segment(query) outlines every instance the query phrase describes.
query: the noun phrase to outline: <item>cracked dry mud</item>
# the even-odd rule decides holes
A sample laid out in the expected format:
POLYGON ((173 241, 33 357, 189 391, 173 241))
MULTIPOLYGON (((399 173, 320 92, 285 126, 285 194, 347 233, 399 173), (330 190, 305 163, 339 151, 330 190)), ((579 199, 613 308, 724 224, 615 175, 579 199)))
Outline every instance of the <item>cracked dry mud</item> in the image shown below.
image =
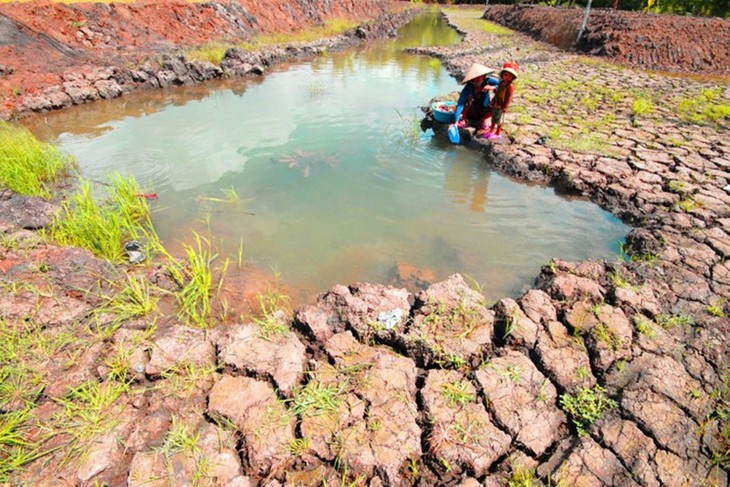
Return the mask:
MULTIPOLYGON (((396 287, 365 283, 336 286, 291 316, 281 313, 270 317, 281 325, 273 335, 255 321, 206 330, 191 329, 166 316, 155 330, 152 317, 127 321, 109 337, 80 324, 110 293, 118 271, 81 250, 48 246, 30 229, 47 226, 50 212, 44 201, 2 194, 2 237, 13 244, 0 252, 3 292, 0 314, 17 336, 28 335, 43 344, 27 376, 29 393, 2 407, 11 411, 33 403, 34 439, 44 438, 44 427, 64 426, 44 444, 51 452, 15 473, 14 482, 41 485, 307 485, 502 485, 529 472, 552 485, 727 485, 727 472, 717 465, 717 454, 725 450, 718 411, 727 392, 730 225, 730 151, 727 121, 690 121, 676 107, 710 89, 725 104, 730 102, 728 84, 654 75, 592 62, 520 36, 493 36, 474 25, 482 10, 448 9, 448 21, 468 35, 460 46, 417 50, 438 57, 457 79, 474 60, 496 67, 506 59, 517 59, 523 74, 505 130, 509 138, 498 145, 475 139, 467 141, 497 169, 520 180, 553 185, 568 193, 588 198, 637 226, 626 240, 627 261, 552 262, 544 266, 533 288, 518 298, 489 303, 457 274, 414 295, 396 287), (103 426, 82 436, 57 399, 67 390, 93 382, 104 392, 114 386, 114 362, 123 350, 133 385, 99 411, 103 426), (599 385, 616 405, 580 433, 562 398, 599 385), (653 111, 632 117, 632 98, 652 98, 653 111), (378 317, 398 308, 404 318, 390 328, 378 317)), ((438 137, 445 137, 445 127, 434 125, 438 137)))

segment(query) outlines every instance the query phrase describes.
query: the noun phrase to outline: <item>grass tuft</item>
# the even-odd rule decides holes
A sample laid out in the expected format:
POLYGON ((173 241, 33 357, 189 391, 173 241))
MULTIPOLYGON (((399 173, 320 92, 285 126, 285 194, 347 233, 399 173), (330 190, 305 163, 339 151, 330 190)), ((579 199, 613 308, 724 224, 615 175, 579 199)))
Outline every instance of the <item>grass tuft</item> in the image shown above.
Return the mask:
POLYGON ((105 199, 99 201, 93 194, 90 181, 82 181, 80 189, 63 204, 60 214, 55 217, 48 235, 62 245, 86 248, 99 257, 118 263, 124 260, 123 246, 126 241, 137 240, 145 240, 149 248, 156 249, 161 245, 151 222, 150 210, 145 198, 138 197, 141 191, 134 178, 126 178, 115 172, 111 177, 110 189, 105 199))
POLYGON ((212 316, 211 295, 218 292, 222 285, 229 262, 227 258, 224 263, 216 289, 213 288, 213 273, 211 265, 216 258, 218 254, 211 254, 209 242, 196 233, 196 248, 189 245, 184 245, 187 259, 185 265, 178 262, 172 262, 167 268, 182 290, 176 294, 176 299, 179 306, 178 318, 191 325, 202 328, 206 328, 212 325, 211 320, 212 316))
POLYGON ((20 194, 50 198, 50 185, 58 181, 70 171, 75 165, 72 157, 63 154, 53 145, 39 141, 26 129, 0 120, 0 185, 20 194))
POLYGON ((574 396, 568 393, 561 395, 559 401, 562 408, 569 413, 580 437, 586 436, 588 433, 586 429, 594 422, 603 417, 604 412, 618 406, 616 402, 608 397, 604 388, 596 384, 593 388, 585 387, 580 387, 574 396))

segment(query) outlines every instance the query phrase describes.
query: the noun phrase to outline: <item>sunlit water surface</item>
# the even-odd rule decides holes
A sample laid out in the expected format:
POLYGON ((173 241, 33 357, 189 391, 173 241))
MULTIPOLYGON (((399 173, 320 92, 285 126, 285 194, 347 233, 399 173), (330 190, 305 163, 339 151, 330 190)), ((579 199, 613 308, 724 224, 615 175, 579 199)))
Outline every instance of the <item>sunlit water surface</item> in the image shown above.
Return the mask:
POLYGON ((112 169, 136 177, 146 192, 156 192, 160 199, 152 202, 155 225, 164 243, 171 248, 193 241, 194 231, 208 237, 234 260, 242 243, 245 260, 276 273, 306 301, 336 283, 363 281, 390 283, 398 264, 413 266, 439 280, 459 271, 478 282, 489 299, 520 295, 550 259, 613 258, 629 228, 594 204, 560 198, 552 189, 515 183, 489 170, 479 153, 438 141, 417 129, 422 114, 418 108, 434 96, 460 89, 457 82, 434 59, 401 53, 406 46, 456 43, 458 37, 434 15, 426 15, 402 30, 399 39, 356 51, 332 53, 305 63, 278 66, 258 80, 235 80, 133 95, 66 110, 30 121, 32 129, 41 136, 52 139, 77 158, 82 176, 100 182, 112 169))

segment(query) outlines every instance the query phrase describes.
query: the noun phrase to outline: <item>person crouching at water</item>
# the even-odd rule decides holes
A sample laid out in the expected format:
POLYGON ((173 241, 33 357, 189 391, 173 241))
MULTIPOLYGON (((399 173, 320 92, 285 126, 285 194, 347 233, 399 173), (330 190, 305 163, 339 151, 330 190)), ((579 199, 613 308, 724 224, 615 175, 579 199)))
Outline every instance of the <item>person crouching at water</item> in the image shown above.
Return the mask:
POLYGON ((484 125, 486 120, 490 115, 490 92, 499 84, 500 80, 496 78, 490 77, 488 75, 497 71, 475 62, 469 69, 463 79, 462 83, 464 87, 461 91, 457 104, 455 115, 457 127, 461 128, 472 126, 478 130, 482 130, 486 128, 484 125))
POLYGON ((482 137, 492 140, 498 140, 502 137, 501 132, 505 114, 512 100, 514 93, 514 86, 513 82, 518 76, 518 66, 516 62, 508 62, 503 65, 503 69, 500 72, 500 80, 499 85, 495 91, 491 101, 489 109, 491 113, 492 120, 490 129, 482 137))

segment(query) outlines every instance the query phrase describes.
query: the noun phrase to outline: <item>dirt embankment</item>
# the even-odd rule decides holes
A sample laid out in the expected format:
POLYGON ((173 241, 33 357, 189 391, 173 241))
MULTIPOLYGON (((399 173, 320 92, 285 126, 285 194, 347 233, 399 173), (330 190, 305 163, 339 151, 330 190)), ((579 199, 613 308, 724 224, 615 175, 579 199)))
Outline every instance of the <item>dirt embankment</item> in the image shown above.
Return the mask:
MULTIPOLYGON (((590 15, 584 35, 577 47, 581 51, 609 58, 614 61, 649 70, 730 75, 730 21, 718 18, 706 18, 686 16, 661 15, 638 12, 617 11, 606 9, 593 9, 590 15)), ((585 11, 579 8, 555 8, 526 5, 497 5, 486 8, 484 18, 528 34, 537 39, 568 49, 574 49, 585 11)))
MULTIPOLYGON (((250 40, 257 35, 293 31, 321 24, 331 18, 372 19, 407 4, 387 0, 350 0, 334 2, 323 0, 292 1, 288 0, 191 3, 175 0, 164 0, 152 2, 122 3, 80 3, 69 5, 44 1, 0 4, 0 96, 3 101, 0 107, 0 118, 7 118, 15 112, 36 111, 58 108, 99 98, 116 97, 127 91, 164 86, 166 77, 158 84, 147 79, 162 66, 144 66, 147 60, 154 64, 161 53, 173 53, 182 48, 213 42, 237 43, 250 40), (49 102, 27 99, 44 93, 49 102)), ((203 71, 184 80, 177 66, 169 66, 164 70, 173 71, 182 79, 178 84, 203 81, 218 76, 248 74, 239 72, 219 73, 210 66, 199 66, 193 71, 203 71)), ((369 32, 361 30, 350 34, 360 38, 368 37, 369 32)))

